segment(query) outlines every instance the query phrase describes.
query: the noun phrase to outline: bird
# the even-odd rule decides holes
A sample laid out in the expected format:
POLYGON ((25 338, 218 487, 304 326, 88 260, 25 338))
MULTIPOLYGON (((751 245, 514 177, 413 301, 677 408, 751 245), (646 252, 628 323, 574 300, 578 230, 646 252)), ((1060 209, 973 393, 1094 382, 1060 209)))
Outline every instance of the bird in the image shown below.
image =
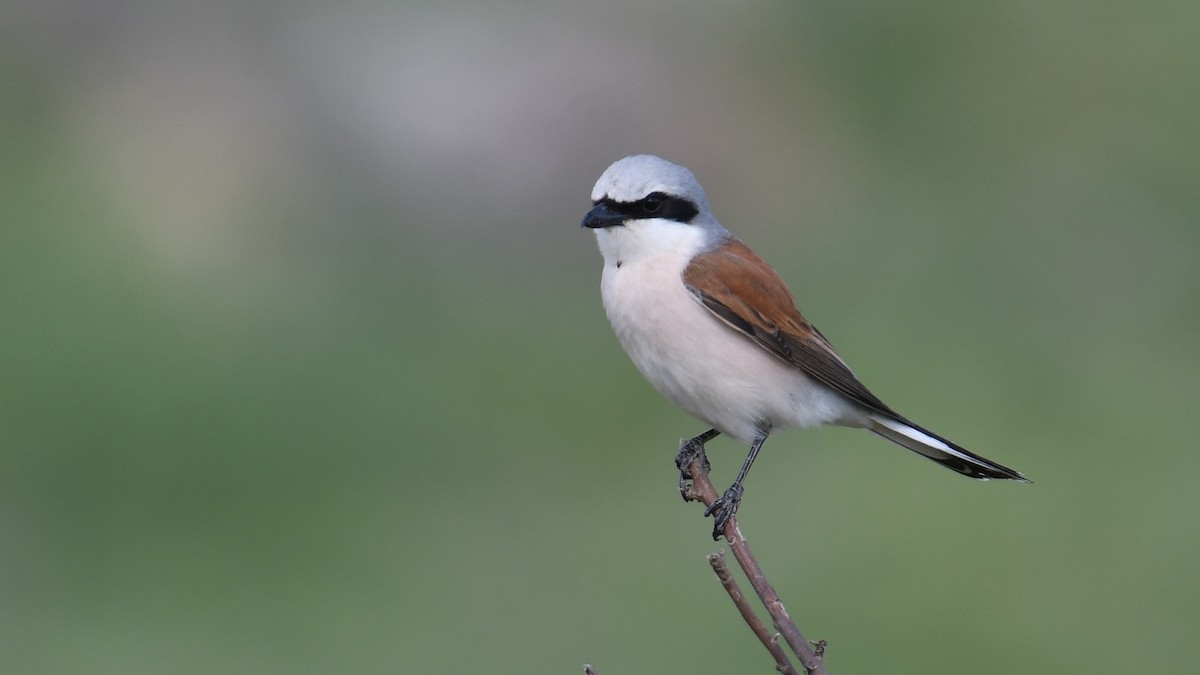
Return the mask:
MULTIPOLYGON (((863 385, 823 335, 798 311, 793 296, 777 272, 716 219, 700 184, 691 170, 657 156, 644 154, 620 158, 602 173, 591 192, 592 205, 580 225, 594 231, 603 260, 601 291, 603 307, 620 344, 645 379, 668 399, 712 428, 680 445, 702 454, 705 443, 722 433, 751 448, 733 484, 711 504, 704 514, 714 518, 713 539, 717 540, 743 500, 745 478, 768 437, 775 431, 831 425, 865 429, 970 478, 1031 482, 1018 472, 972 452, 920 426, 893 410, 863 385)), ((681 449, 681 487, 689 477, 681 449)))

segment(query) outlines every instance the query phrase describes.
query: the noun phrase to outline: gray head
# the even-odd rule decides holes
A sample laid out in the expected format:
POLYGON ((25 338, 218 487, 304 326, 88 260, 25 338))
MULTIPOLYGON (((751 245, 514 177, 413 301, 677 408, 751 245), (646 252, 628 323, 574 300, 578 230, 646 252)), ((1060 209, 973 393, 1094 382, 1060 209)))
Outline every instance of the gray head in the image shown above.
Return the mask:
POLYGON ((592 190, 591 197, 595 206, 584 220, 583 225, 592 228, 605 228, 625 225, 632 220, 660 218, 687 224, 700 217, 711 220, 711 214, 704 191, 690 170, 653 155, 635 155, 618 160, 603 173, 592 190))
POLYGON ((730 235, 713 217, 703 190, 693 174, 686 168, 653 155, 635 155, 618 160, 602 174, 592 191, 593 208, 586 214, 581 224, 594 230, 606 259, 629 259, 671 250, 687 250, 692 253, 717 245, 730 235))

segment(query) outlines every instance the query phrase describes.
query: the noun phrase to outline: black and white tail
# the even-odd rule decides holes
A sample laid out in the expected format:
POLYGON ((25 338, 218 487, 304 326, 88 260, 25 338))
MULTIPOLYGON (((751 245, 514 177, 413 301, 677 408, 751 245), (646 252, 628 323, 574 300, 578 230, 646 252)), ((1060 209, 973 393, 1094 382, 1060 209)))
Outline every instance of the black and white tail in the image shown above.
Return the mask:
POLYGON ((984 480, 993 479, 1031 482, 1020 473, 975 454, 906 420, 889 417, 879 414, 872 414, 870 430, 883 437, 961 474, 977 479, 984 480))

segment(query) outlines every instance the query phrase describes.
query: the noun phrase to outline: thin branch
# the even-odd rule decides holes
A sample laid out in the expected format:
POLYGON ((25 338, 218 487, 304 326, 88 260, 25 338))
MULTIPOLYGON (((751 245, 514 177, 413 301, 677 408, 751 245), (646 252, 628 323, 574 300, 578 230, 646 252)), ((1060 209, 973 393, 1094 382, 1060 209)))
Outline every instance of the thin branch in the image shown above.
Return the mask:
POLYGON ((714 571, 746 622, 765 647, 776 661, 776 670, 787 675, 797 675, 795 668, 791 662, 786 651, 780 646, 777 640, 777 635, 772 635, 750 606, 741 590, 734 579, 724 559, 724 550, 709 555, 708 559, 714 571))
MULTIPOLYGON (((823 659, 816 654, 790 617, 777 593, 767 579, 744 538, 734 515, 725 525, 724 535, 737 561, 773 620, 773 624, 799 659, 808 675, 828 675, 823 664, 823 659)), ((707 509, 719 496, 709 478, 707 462, 702 451, 694 453, 686 471, 691 477, 691 483, 685 493, 685 499, 701 501, 707 509)))

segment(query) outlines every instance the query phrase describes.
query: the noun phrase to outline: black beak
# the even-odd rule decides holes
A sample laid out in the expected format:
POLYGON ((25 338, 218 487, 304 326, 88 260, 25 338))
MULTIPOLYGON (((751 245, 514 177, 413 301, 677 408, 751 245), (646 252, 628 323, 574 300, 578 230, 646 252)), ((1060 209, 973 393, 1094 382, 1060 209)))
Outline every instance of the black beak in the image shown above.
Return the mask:
POLYGON ((614 227, 623 225, 629 216, 625 214, 618 213, 610 209, 602 202, 594 206, 584 217, 580 226, 594 229, 614 227))

